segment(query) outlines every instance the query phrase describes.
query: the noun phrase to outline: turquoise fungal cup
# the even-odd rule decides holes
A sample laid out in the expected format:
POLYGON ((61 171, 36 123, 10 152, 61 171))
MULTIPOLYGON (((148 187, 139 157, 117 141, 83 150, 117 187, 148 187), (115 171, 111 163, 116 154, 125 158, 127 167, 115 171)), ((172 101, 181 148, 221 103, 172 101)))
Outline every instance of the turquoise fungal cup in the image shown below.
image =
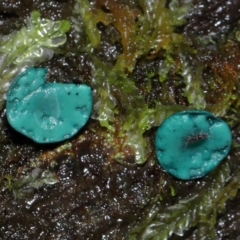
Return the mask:
POLYGON ((204 176, 214 169, 228 154, 230 150, 232 139, 231 131, 228 125, 222 120, 205 111, 191 110, 193 111, 185 111, 174 114, 165 120, 158 129, 156 134, 155 143, 156 156, 160 165, 169 173, 178 179, 189 180, 199 178, 204 176))
POLYGON ((92 95, 91 90, 88 86, 84 85, 68 84, 48 83, 45 80, 47 70, 43 68, 30 68, 18 76, 11 86, 7 95, 6 112, 8 121, 15 130, 30 138, 37 143, 52 143, 61 141, 70 138, 80 130, 87 122, 90 116, 92 108, 92 95))

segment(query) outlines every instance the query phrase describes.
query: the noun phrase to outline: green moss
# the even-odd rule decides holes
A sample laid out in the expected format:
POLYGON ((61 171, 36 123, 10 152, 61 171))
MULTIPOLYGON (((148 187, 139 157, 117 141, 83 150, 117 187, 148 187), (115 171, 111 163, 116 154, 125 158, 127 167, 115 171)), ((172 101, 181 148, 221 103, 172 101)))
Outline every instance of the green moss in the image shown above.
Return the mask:
POLYGON ((185 16, 190 6, 189 3, 180 8, 175 7, 169 8, 165 7, 167 1, 151 1, 151 3, 143 0, 139 0, 138 2, 142 11, 137 13, 137 21, 135 21, 135 17, 131 13, 133 9, 119 7, 117 4, 109 4, 108 7, 113 13, 114 25, 121 35, 123 48, 123 52, 119 57, 116 63, 115 68, 119 70, 123 70, 127 69, 128 71, 132 72, 138 59, 143 56, 153 57, 161 50, 170 51, 174 45, 176 45, 183 41, 183 37, 179 34, 175 32, 175 28, 184 24, 185 22, 185 16), (121 14, 115 14, 117 11, 121 11, 121 14))
POLYGON ((149 214, 139 225, 139 226, 132 230, 129 236, 128 240, 141 239, 168 239, 174 233, 181 236, 185 233, 183 232, 193 227, 197 227, 197 239, 201 239, 199 235, 206 236, 211 236, 211 239, 217 239, 214 230, 214 226, 217 219, 217 213, 222 213, 225 208, 226 201, 236 196, 239 186, 239 177, 236 179, 232 179, 229 184, 230 174, 230 170, 228 164, 224 163, 215 171, 207 177, 205 186, 191 194, 195 197, 188 197, 179 201, 178 203, 164 209, 155 205, 157 204, 153 202, 151 215, 149 214))
POLYGON ((97 27, 97 24, 100 22, 105 23, 103 24, 107 25, 111 22, 112 22, 111 14, 107 14, 103 11, 99 9, 94 9, 90 4, 88 0, 77 0, 76 3, 74 10, 75 14, 77 14, 77 19, 73 18, 73 22, 78 21, 76 25, 73 26, 77 26, 81 21, 81 27, 83 27, 85 31, 83 32, 82 33, 81 28, 77 27, 76 28, 77 31, 81 33, 86 37, 88 42, 89 42, 91 47, 95 48, 99 47, 99 45, 101 41, 101 36, 100 32, 97 27))
POLYGON ((116 139, 121 138, 121 146, 116 148, 121 150, 123 146, 129 146, 135 154, 136 163, 145 163, 148 153, 152 149, 151 144, 144 135, 148 130, 161 124, 163 120, 171 114, 181 110, 194 109, 207 110, 220 117, 225 117, 230 125, 238 123, 239 102, 236 96, 236 90, 238 86, 237 80, 240 73, 236 67, 240 62, 239 45, 232 42, 222 42, 218 44, 210 38, 198 36, 189 36, 178 27, 184 27, 192 1, 182 1, 174 0, 167 2, 154 0, 150 2, 143 0, 136 1, 133 5, 124 4, 117 1, 110 1, 102 0, 95 4, 90 5, 87 0, 78 0, 75 13, 80 13, 81 19, 76 15, 74 27, 79 30, 79 43, 82 52, 87 52, 92 61, 91 79, 88 83, 95 91, 95 101, 93 118, 99 120, 102 127, 106 128, 116 139), (100 22, 107 28, 110 24, 119 32, 118 43, 122 46, 122 51, 115 62, 105 63, 97 54, 101 41, 101 32, 97 27, 100 22), (156 62, 158 67, 148 69, 140 74, 140 80, 136 73, 136 67, 140 63, 147 66, 148 62, 156 62), (101 8, 108 11, 102 12, 101 8), (159 82, 154 82, 156 78, 159 82), (231 113, 228 117, 226 113, 231 113))
POLYGON ((0 103, 0 107, 2 106, 4 99, 4 94, 8 91, 10 84, 19 73, 20 72, 27 67, 37 65, 47 60, 51 59, 54 53, 54 50, 66 42, 66 32, 70 30, 70 25, 69 21, 53 21, 46 19, 40 19, 40 12, 34 11, 31 15, 27 22, 27 26, 22 28, 20 31, 12 33, 8 36, 5 36, 0 39, 0 57, 1 61, 0 68, 1 79, 0 84, 1 92, 0 103))
MULTIPOLYGON (((143 94, 137 86, 134 77, 134 70, 137 60, 147 56, 152 60, 163 51, 165 58, 164 63, 159 70, 150 72, 152 76, 159 76, 159 82, 167 81, 171 71, 176 71, 175 63, 176 59, 172 56, 176 49, 181 53, 181 49, 184 44, 184 40, 183 36, 175 31, 177 26, 180 26, 186 22, 185 17, 190 7, 189 3, 181 6, 173 2, 169 8, 165 8, 166 2, 152 1, 151 4, 144 1, 138 1, 139 8, 135 8, 116 2, 102 1, 97 4, 109 10, 109 12, 103 12, 95 5, 90 5, 86 0, 78 0, 75 9, 75 13, 81 14, 81 19, 76 14, 74 27, 82 37, 79 38, 79 44, 82 45, 82 51, 87 51, 93 62, 92 69, 92 81, 88 82, 95 91, 95 101, 93 117, 100 121, 101 126, 106 128, 118 137, 125 139, 122 146, 129 146, 134 150, 136 163, 145 163, 149 146, 146 140, 143 136, 145 132, 155 126, 158 126, 165 117, 177 110, 183 110, 185 106, 165 106, 158 102, 147 102, 144 94, 148 94, 151 90, 151 76, 146 84, 148 89, 143 94), (98 22, 107 25, 111 24, 118 30, 120 37, 123 51, 118 57, 116 62, 112 65, 103 61, 93 54, 92 48, 97 49, 101 41, 101 33, 97 28, 98 22)), ((191 102, 202 106, 202 98, 196 102, 196 98, 202 95, 199 86, 195 97, 189 98, 191 102)), ((184 64, 177 69, 182 75, 186 73, 185 69, 189 67, 184 64)), ((193 88, 197 85, 194 80, 195 85, 187 90, 193 94, 193 88)))
POLYGON ((5 186, 5 188, 13 192, 15 198, 21 198, 26 195, 33 192, 34 189, 37 189, 42 187, 45 185, 52 185, 57 183, 58 179, 57 175, 53 173, 48 170, 43 171, 43 170, 39 168, 35 168, 27 175, 21 178, 17 179, 13 179, 13 177, 9 175, 5 177, 6 181, 5 186))

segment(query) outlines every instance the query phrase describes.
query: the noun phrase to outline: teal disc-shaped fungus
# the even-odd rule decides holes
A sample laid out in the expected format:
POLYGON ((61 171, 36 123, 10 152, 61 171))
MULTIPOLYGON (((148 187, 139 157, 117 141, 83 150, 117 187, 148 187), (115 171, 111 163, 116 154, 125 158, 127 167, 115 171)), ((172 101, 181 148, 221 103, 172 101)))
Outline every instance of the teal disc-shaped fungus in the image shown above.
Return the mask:
POLYGON ((68 84, 48 83, 44 82, 48 70, 41 68, 29 68, 20 75, 16 79, 11 86, 7 96, 6 112, 7 118, 11 126, 17 131, 25 135, 38 143, 52 143, 61 141, 69 138, 78 132, 86 123, 89 118, 92 108, 92 96, 91 89, 85 85, 68 84))
POLYGON ((229 153, 232 139, 231 132, 228 125, 222 120, 205 111, 200 111, 194 110, 192 111, 184 111, 175 114, 166 119, 158 129, 156 134, 155 145, 156 153, 159 164, 169 173, 175 177, 184 180, 188 180, 203 177, 216 167, 227 155, 229 153))

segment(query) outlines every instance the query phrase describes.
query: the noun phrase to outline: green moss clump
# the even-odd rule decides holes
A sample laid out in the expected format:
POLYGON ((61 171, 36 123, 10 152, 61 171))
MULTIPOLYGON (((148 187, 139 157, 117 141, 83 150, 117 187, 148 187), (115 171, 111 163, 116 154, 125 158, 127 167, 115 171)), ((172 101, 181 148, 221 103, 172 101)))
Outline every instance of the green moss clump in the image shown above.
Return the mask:
POLYGON ((52 185, 57 183, 58 182, 58 178, 55 174, 48 170, 43 171, 42 169, 38 168, 34 168, 29 174, 21 178, 17 179, 13 179, 13 177, 9 175, 5 176, 6 182, 5 186, 8 190, 12 191, 16 199, 17 198, 21 198, 31 193, 33 193, 33 190, 36 189, 43 187, 45 185, 52 185))
MULTIPOLYGON (((74 13, 79 15, 74 20, 74 28, 78 29, 79 37, 80 51, 87 52, 92 61, 91 77, 88 83, 95 91, 95 101, 93 118, 99 120, 101 125, 118 138, 122 138, 120 149, 124 146, 130 146, 135 153, 136 163, 144 163, 147 158, 148 150, 151 151, 151 145, 143 135, 150 129, 160 125, 165 118, 174 112, 189 109, 196 109, 207 110, 223 118, 228 110, 236 112, 237 103, 235 90, 238 84, 236 80, 240 71, 233 66, 240 57, 235 53, 230 56, 231 61, 227 61, 232 51, 238 51, 237 44, 229 43, 219 45, 219 49, 222 53, 220 59, 214 50, 209 51, 207 46, 213 43, 203 38, 188 36, 179 30, 185 23, 191 7, 191 2, 170 1, 167 6, 166 1, 153 1, 149 2, 142 0, 136 1, 134 5, 127 5, 117 1, 100 0, 91 5, 85 0, 78 0, 74 13), (107 27, 112 24, 118 32, 122 51, 118 56, 115 62, 104 62, 98 55, 98 50, 101 45, 101 31, 98 27, 99 23, 107 27), (143 61, 145 65, 154 61, 158 64, 158 68, 151 68, 141 73, 141 77, 136 76, 136 68, 143 61)), ((238 119, 233 120, 233 113, 229 124, 235 124, 238 119)))
POLYGON ((28 19, 27 22, 27 26, 18 31, 13 33, 8 36, 3 36, 0 40, 0 60, 1 58, 0 69, 1 78, 0 85, 1 90, 0 93, 0 106, 1 108, 4 102, 5 93, 8 91, 10 84, 19 73, 20 72, 27 67, 34 66, 51 59, 54 53, 54 50, 66 42, 66 32, 68 32, 70 28, 70 22, 65 20, 59 21, 53 21, 46 19, 41 19, 40 12, 34 11, 28 19))
MULTIPOLYGON (((164 118, 177 110, 185 109, 187 107, 174 104, 174 106, 164 105, 156 101, 146 102, 146 96, 151 90, 151 84, 148 84, 148 90, 142 94, 134 79, 134 69, 139 58, 147 57, 149 60, 157 58, 160 53, 168 59, 173 59, 170 62, 165 62, 165 67, 152 74, 159 77, 161 82, 166 80, 170 72, 174 70, 174 65, 176 60, 172 58, 172 54, 177 48, 181 54, 180 48, 184 45, 184 37, 176 31, 177 27, 183 25, 186 21, 185 17, 190 7, 190 3, 177 7, 176 2, 167 9, 165 1, 152 1, 150 4, 145 1, 138 1, 138 8, 111 1, 98 1, 96 5, 91 5, 86 1, 82 0, 78 0, 74 10, 77 15, 74 19, 74 28, 79 30, 79 42, 82 46, 82 51, 87 51, 93 62, 92 69, 92 81, 88 82, 95 91, 95 103, 93 117, 100 121, 101 126, 105 127, 119 138, 123 138, 123 146, 129 146, 134 150, 136 163, 142 163, 146 162, 147 150, 151 148, 143 136, 145 132, 155 126, 158 126, 164 118), (122 51, 113 65, 104 62, 94 54, 101 42, 101 34, 97 27, 99 23, 106 25, 112 24, 118 31, 121 39, 122 51), (108 10, 108 12, 104 12, 98 8, 103 8, 108 10), (161 71, 165 71, 164 80, 161 71)), ((182 71, 182 75, 186 74, 187 65, 182 64, 177 71, 182 71)), ((203 105, 202 98, 196 104, 203 105)), ((196 102, 194 96, 190 100, 195 104, 196 102)), ((187 89, 192 93, 193 87, 187 89)), ((196 91, 201 92, 200 87, 196 91)))
POLYGON ((174 233, 182 237, 185 231, 193 227, 197 227, 195 233, 196 239, 200 239, 207 236, 212 238, 210 239, 218 239, 214 231, 214 227, 217 220, 217 214, 222 213, 225 209, 226 201, 235 197, 240 186, 239 183, 239 176, 234 178, 230 182, 230 171, 228 163, 224 163, 216 170, 207 177, 204 187, 203 187, 191 195, 194 197, 189 197, 181 200, 175 205, 162 209, 161 207, 151 208, 152 209, 151 215, 146 217, 139 226, 133 229, 129 235, 129 240, 142 239, 148 240, 153 239, 168 239, 174 233))

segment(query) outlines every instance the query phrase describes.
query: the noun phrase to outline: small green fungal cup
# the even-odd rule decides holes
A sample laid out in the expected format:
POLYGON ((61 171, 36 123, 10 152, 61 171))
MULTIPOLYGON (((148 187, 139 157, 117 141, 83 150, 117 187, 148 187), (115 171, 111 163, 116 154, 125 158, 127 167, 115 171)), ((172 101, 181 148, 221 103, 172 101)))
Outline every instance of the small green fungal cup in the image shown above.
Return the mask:
POLYGON ((204 176, 214 169, 228 154, 230 150, 232 139, 231 131, 228 125, 222 120, 205 111, 191 110, 193 111, 185 111, 174 114, 165 120, 157 130, 155 141, 155 146, 157 158, 160 165, 169 173, 178 179, 187 180, 199 178, 204 176))
POLYGON ((11 86, 7 96, 6 112, 7 118, 11 126, 17 131, 30 138, 37 143, 52 143, 62 141, 71 137, 79 131, 86 123, 90 116, 92 108, 92 93, 90 87, 83 85, 69 84, 47 83, 45 80, 47 70, 43 68, 30 68, 18 76, 11 86))

